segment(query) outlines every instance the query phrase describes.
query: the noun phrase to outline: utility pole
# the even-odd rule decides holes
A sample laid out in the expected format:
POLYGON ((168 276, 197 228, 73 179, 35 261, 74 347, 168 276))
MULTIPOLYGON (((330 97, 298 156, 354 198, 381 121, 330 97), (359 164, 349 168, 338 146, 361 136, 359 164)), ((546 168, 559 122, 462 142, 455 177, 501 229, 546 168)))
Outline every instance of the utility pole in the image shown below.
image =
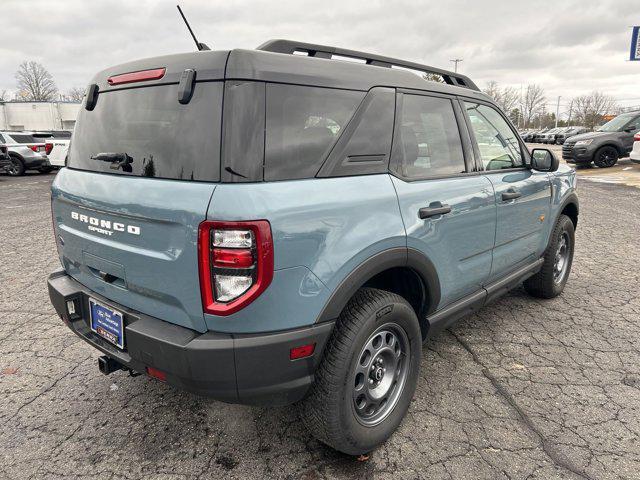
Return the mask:
POLYGON ((555 128, 559 127, 558 126, 558 122, 559 110, 561 96, 558 96, 557 99, 557 104, 555 118, 555 128))
POLYGON ((458 63, 463 61, 463 59, 455 58, 457 59, 451 59, 450 62, 454 63, 454 72, 457 73, 458 63))

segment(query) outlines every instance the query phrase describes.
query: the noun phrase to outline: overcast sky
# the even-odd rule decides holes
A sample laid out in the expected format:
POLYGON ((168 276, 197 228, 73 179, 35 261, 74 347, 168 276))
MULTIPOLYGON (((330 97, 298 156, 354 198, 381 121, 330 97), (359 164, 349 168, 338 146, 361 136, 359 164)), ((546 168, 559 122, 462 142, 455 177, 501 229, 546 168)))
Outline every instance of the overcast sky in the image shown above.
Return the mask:
MULTIPOLYGON (((461 58, 460 71, 469 76, 482 88, 490 80, 518 88, 529 83, 538 83, 545 89, 550 111, 554 110, 557 96, 562 95, 561 105, 566 105, 571 97, 597 89, 614 97, 624 106, 640 105, 640 62, 628 62, 632 25, 640 25, 640 0, 558 1, 543 2, 487 0, 465 1, 332 1, 213 1, 179 0, 200 41, 215 49, 253 48, 270 38, 287 38, 373 52, 453 69, 450 59, 461 58)), ((94 73, 102 68, 138 58, 194 50, 194 45, 175 8, 176 0, 2 0, 2 17, 0 21, 0 90, 15 90, 14 73, 23 60, 38 60, 51 72, 61 92, 77 85, 84 88, 94 73)))

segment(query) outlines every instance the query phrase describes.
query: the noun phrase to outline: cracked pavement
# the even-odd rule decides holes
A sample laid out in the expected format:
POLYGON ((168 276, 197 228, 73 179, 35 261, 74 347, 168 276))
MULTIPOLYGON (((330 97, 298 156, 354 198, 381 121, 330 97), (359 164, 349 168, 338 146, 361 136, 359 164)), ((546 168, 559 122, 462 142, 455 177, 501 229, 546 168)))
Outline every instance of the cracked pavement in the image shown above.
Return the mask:
POLYGON ((16 179, 0 175, 0 422, 0 478, 123 478, 127 479, 284 478, 312 480, 333 478, 524 479, 640 479, 640 242, 640 189, 580 181, 581 210, 573 270, 563 296, 549 301, 530 298, 520 288, 462 321, 424 346, 419 385, 407 417, 396 434, 364 463, 330 450, 305 433, 294 408, 258 408, 230 405, 185 393, 144 376, 132 378, 122 371, 105 377, 96 368, 98 353, 68 330, 49 304, 45 276, 59 265, 50 228, 49 185, 54 175, 30 175, 16 179))

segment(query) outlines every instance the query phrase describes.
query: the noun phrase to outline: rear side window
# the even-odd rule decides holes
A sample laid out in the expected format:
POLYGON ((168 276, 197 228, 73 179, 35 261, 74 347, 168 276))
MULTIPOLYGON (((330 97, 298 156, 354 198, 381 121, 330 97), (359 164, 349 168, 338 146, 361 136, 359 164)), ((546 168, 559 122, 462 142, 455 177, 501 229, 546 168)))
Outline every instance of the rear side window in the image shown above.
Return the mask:
POLYGON ((401 95, 402 109, 398 129, 398 141, 394 140, 393 158, 400 175, 409 179, 420 179, 437 176, 452 175, 466 172, 461 139, 451 100, 444 98, 405 94, 401 95))
POLYGON ((510 127, 504 118, 492 107, 476 103, 464 102, 465 107, 478 147, 485 170, 496 170, 523 167, 524 162, 517 135, 510 127))
POLYGON ((332 147, 365 95, 364 92, 312 87, 272 84, 266 84, 266 126, 264 180, 277 180, 311 178, 315 176, 332 147))
MULTIPOLYGON (((220 142, 223 82, 198 82, 189 104, 178 103, 178 84, 108 91, 99 94, 94 111, 82 109, 79 114, 68 160, 68 167, 89 171, 180 180, 220 181, 220 142), (129 167, 113 168, 114 162, 91 159, 101 153, 106 154, 125 154, 132 159, 129 167)), ((100 157, 109 159, 114 155, 100 157)))
POLYGON ((12 134, 11 137, 15 143, 21 144, 38 143, 40 142, 34 138, 34 137, 30 135, 20 134, 12 134))

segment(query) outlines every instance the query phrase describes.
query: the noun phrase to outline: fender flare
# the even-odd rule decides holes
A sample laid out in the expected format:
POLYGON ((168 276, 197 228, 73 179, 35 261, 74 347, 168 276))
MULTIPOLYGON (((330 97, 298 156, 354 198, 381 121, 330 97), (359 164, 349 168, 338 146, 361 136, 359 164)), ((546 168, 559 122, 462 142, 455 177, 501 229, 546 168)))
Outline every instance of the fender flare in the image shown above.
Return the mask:
MULTIPOLYGON (((555 225, 559 217, 567 206, 571 204, 575 205, 577 215, 579 216, 580 207, 579 206, 579 199, 575 191, 571 191, 561 202, 556 214, 553 225, 555 225)), ((577 220, 576 223, 577 226, 577 220)))
POLYGON ((441 293, 439 279, 434 264, 423 254, 417 250, 405 247, 397 247, 382 251, 370 257, 360 264, 347 275, 334 290, 325 304, 315 323, 320 323, 337 319, 348 302, 358 289, 377 274, 394 267, 408 267, 417 273, 424 285, 428 309, 422 313, 426 315, 431 314, 439 304, 441 293))

